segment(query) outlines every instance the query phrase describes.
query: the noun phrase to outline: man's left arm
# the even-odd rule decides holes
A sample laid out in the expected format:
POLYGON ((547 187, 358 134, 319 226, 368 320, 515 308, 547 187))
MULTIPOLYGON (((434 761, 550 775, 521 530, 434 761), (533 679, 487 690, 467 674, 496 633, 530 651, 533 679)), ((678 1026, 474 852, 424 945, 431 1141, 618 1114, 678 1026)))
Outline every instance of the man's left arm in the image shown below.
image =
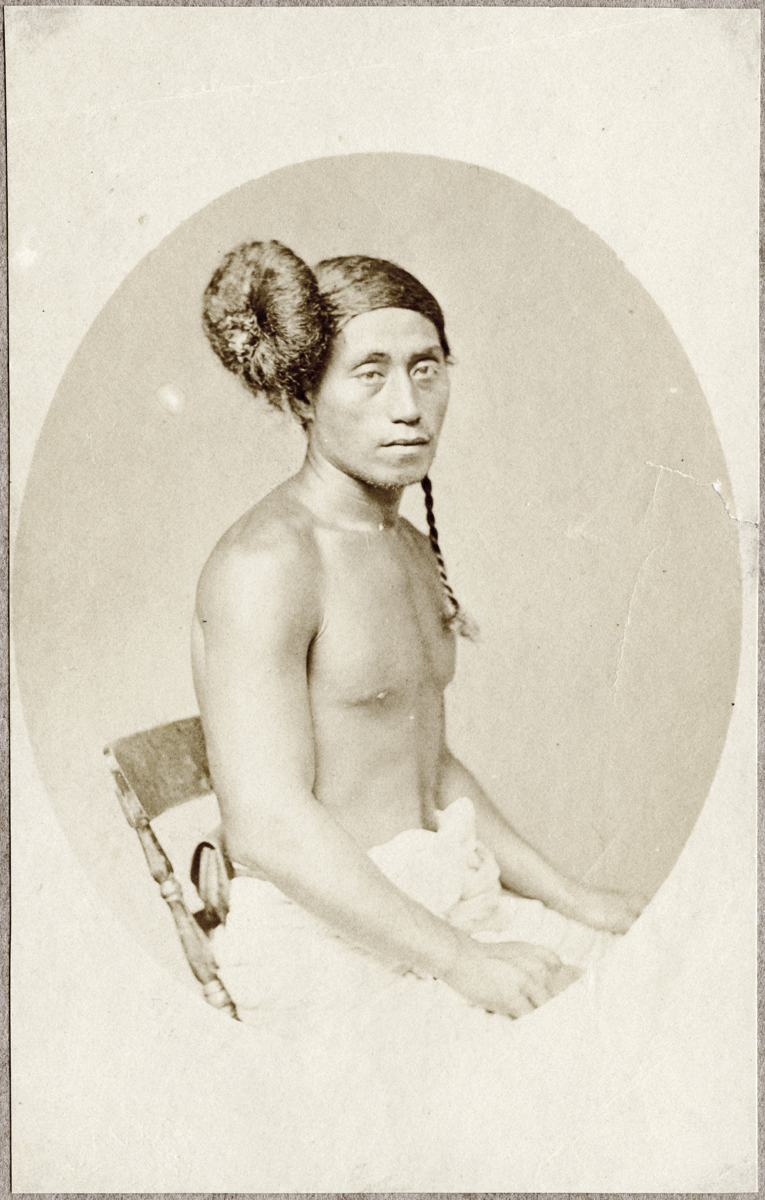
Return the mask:
POLYGON ((475 807, 478 839, 493 851, 499 865, 501 882, 506 888, 524 896, 541 900, 549 907, 593 927, 620 933, 626 932, 645 906, 646 898, 634 893, 623 895, 615 892, 591 888, 570 879, 557 870, 515 832, 493 804, 471 772, 444 747, 441 757, 439 772, 438 807, 443 809, 462 796, 470 797, 475 807))

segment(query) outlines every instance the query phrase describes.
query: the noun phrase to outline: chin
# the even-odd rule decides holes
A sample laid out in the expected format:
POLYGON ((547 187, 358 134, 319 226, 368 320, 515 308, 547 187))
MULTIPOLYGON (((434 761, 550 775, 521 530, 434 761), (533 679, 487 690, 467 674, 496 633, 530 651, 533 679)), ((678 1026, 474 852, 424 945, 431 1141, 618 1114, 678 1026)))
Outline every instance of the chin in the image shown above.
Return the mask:
POLYGON ((419 483, 427 474, 435 455, 432 453, 420 456, 408 462, 403 462, 379 465, 372 474, 378 478, 377 486, 382 486, 390 488, 403 488, 419 483))
POLYGON ((365 483, 380 490, 399 490, 421 482, 427 472, 428 468, 423 466, 417 467, 412 466, 406 469, 391 470, 386 472, 371 472, 361 480, 365 483))

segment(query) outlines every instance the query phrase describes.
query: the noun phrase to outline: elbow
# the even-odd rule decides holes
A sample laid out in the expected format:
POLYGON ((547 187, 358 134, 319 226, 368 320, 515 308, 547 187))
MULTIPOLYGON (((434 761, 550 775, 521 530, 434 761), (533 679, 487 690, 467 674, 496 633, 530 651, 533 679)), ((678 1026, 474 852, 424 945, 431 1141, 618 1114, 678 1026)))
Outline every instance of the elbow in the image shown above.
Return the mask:
POLYGON ((264 865, 259 862, 257 855, 258 846, 256 838, 238 833, 227 828, 224 821, 223 826, 223 839, 226 855, 232 864, 246 868, 262 870, 264 865))
POLYGON ((269 875, 275 874, 280 875, 285 866, 295 859, 298 849, 299 839, 296 832, 295 823, 278 814, 270 814, 249 817, 245 820, 233 818, 223 820, 223 834, 227 856, 235 863, 262 871, 269 875))

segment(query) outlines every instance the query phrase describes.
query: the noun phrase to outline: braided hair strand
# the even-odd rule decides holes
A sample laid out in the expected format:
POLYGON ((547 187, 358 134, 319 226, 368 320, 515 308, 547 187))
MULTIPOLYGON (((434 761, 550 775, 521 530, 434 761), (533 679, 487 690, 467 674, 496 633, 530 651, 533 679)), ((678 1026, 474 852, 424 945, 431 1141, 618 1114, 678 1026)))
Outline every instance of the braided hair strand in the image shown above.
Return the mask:
POLYGON ((444 560, 440 547, 435 519, 431 480, 427 475, 420 481, 424 493, 429 541, 438 565, 441 582, 450 610, 447 620, 448 627, 458 634, 471 640, 477 640, 477 628, 471 620, 463 611, 449 583, 444 560))

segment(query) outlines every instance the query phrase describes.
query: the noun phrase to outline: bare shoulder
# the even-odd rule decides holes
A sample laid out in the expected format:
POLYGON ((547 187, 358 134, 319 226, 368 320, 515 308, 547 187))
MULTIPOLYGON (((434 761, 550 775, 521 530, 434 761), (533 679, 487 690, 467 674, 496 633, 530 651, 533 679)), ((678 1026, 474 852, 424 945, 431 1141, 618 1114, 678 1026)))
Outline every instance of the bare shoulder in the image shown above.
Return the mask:
POLYGON ((438 574, 437 565, 428 536, 424 534, 409 521, 402 517, 400 523, 418 557, 422 562, 424 568, 430 573, 438 574))
POLYGON ((400 523, 419 550, 432 555, 429 538, 424 534, 405 517, 400 517, 400 523))
POLYGON ((196 614, 209 633, 211 625, 247 627, 254 624, 269 626, 275 621, 287 631, 316 626, 320 619, 321 561, 316 542, 314 523, 306 508, 297 501, 287 481, 241 517, 221 538, 205 564, 197 587, 196 614))

